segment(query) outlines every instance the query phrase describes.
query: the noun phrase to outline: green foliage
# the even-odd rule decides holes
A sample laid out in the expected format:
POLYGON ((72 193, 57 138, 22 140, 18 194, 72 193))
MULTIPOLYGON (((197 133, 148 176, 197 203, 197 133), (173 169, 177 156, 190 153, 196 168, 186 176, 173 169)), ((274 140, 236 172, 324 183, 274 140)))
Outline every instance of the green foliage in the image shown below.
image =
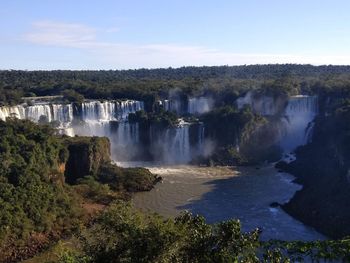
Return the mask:
POLYGON ((104 204, 108 204, 112 201, 116 199, 118 196, 115 192, 110 189, 110 188, 107 184, 103 184, 97 181, 94 177, 90 176, 85 177, 77 180, 77 185, 74 186, 74 189, 83 197, 98 203, 104 204))
POLYGON ((86 259, 90 262, 157 262, 162 263, 179 262, 203 263, 208 262, 239 262, 246 263, 263 262, 268 263, 307 262, 311 260, 318 262, 324 260, 342 261, 349 262, 350 241, 348 239, 333 241, 294 242, 278 241, 274 240, 266 242, 259 241, 260 234, 259 230, 243 233, 241 229, 241 223, 237 220, 231 220, 211 225, 206 223, 204 218, 185 212, 173 219, 165 219, 155 214, 146 214, 140 212, 127 203, 118 202, 114 204, 100 216, 92 227, 83 231, 79 236, 80 244, 79 253, 75 254, 73 262, 77 262, 81 259, 86 259))
POLYGON ((70 190, 63 185, 62 186, 63 176, 59 171, 59 167, 66 157, 64 155, 64 147, 54 134, 54 130, 47 126, 38 126, 29 121, 20 121, 16 119, 8 119, 7 122, 0 121, 0 131, 1 135, 0 140, 0 218, 0 252, 1 246, 6 244, 7 240, 14 239, 26 239, 30 233, 37 232, 48 233, 52 231, 68 229, 73 225, 77 211, 74 207, 70 190))
POLYGON ((276 257, 287 258, 292 262, 302 262, 306 259, 313 262, 318 262, 322 261, 331 262, 350 262, 350 238, 345 238, 341 240, 314 241, 308 242, 296 241, 292 242, 280 241, 273 240, 262 244, 263 247, 266 252, 265 256, 268 260, 272 257, 276 257))
POLYGON ((219 141, 224 145, 230 144, 233 145, 237 144, 240 140, 240 135, 245 127, 246 128, 248 124, 253 125, 262 121, 261 117, 252 113, 250 108, 246 108, 239 110, 231 106, 226 106, 214 110, 202 116, 201 119, 205 126, 207 135, 214 138, 223 138, 219 141))
POLYGON ((114 190, 122 191, 125 190, 129 192, 146 191, 152 189, 155 183, 159 180, 156 175, 153 175, 148 169, 142 168, 122 168, 112 164, 106 163, 100 167, 97 177, 97 180, 102 183, 107 184, 114 190))
POLYGON ((206 224, 204 218, 200 216, 193 216, 189 213, 185 213, 174 219, 166 220, 160 216, 144 214, 123 203, 117 203, 109 208, 106 212, 102 214, 95 225, 90 229, 85 231, 81 234, 80 238, 85 256, 90 257, 92 262, 213 262, 258 262, 256 255, 256 249, 259 245, 258 238, 258 231, 242 234, 239 221, 232 220, 215 225, 206 224))
POLYGON ((155 125, 161 128, 165 128, 174 126, 179 123, 178 122, 178 117, 175 113, 167 111, 161 110, 157 112, 153 112, 137 111, 139 112, 129 114, 128 119, 131 122, 137 122, 144 126, 148 127, 151 125, 155 125))
POLYGON ((40 96, 64 94, 69 101, 79 101, 83 97, 91 99, 113 99, 124 98, 137 99, 145 101, 146 107, 150 112, 154 102, 158 97, 166 97, 171 91, 176 90, 187 96, 211 94, 225 104, 231 104, 238 95, 253 89, 273 95, 304 93, 333 94, 349 94, 350 78, 350 66, 318 66, 285 64, 287 65, 265 65, 205 67, 189 67, 161 69, 148 69, 113 71, 0 71, 0 104, 18 104, 22 96, 27 94, 40 96))
POLYGON ((281 150, 276 145, 277 131, 268 119, 253 113, 248 106, 240 110, 230 106, 224 106, 216 109, 202 116, 201 119, 205 126, 206 135, 218 144, 215 150, 210 157, 211 161, 219 165, 237 165, 251 163, 258 163, 266 160, 275 161, 279 159, 281 155, 281 150))
MULTIPOLYGON (((74 251, 69 251, 63 251, 59 257, 58 261, 55 262, 58 263, 87 263, 91 262, 91 258, 86 256, 82 256, 78 253, 74 251)), ((51 262, 47 262, 45 263, 49 263, 51 262)))
POLYGON ((80 94, 74 90, 72 90, 66 89, 68 90, 64 90, 62 93, 64 99, 70 102, 80 103, 84 101, 84 96, 80 94))

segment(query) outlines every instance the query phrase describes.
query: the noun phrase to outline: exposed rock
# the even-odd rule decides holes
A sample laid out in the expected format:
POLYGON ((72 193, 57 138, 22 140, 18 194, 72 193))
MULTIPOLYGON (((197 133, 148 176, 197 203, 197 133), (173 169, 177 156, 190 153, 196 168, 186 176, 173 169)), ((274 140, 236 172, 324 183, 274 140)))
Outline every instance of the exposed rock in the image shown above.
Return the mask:
POLYGON ((67 138, 66 142, 68 146, 69 153, 69 157, 66 164, 65 173, 66 181, 69 183, 74 183, 78 179, 88 175, 96 176, 96 175, 102 164, 110 162, 110 144, 108 138, 102 137, 76 137, 72 138, 67 138))
POLYGON ((333 116, 332 117, 319 119, 315 127, 313 139, 309 145, 298 148, 296 152, 296 160, 288 164, 285 162, 279 162, 276 167, 292 174, 297 178, 297 182, 303 185, 302 190, 298 191, 292 199, 286 204, 282 206, 285 211, 305 223, 314 227, 319 231, 333 238, 339 238, 350 235, 350 185, 348 182, 347 177, 350 161, 348 131, 348 122, 344 116, 340 118, 333 116))

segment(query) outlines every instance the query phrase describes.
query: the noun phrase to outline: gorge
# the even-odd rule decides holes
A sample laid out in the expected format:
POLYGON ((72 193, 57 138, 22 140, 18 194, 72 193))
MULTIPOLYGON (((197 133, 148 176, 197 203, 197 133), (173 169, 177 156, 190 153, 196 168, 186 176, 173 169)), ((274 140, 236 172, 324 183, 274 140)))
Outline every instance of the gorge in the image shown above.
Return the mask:
MULTIPOLYGON (((249 234, 239 234, 243 238, 259 238, 257 251, 265 251, 266 245, 273 245, 268 253, 277 253, 281 247, 283 256, 295 252, 298 257, 307 253, 314 259, 323 259, 325 249, 334 258, 344 258, 344 251, 348 251, 350 186, 349 182, 350 156, 349 144, 350 96, 347 77, 350 71, 349 67, 318 67, 294 65, 183 68, 177 69, 121 71, 60 71, 40 72, 8 71, 0 72, 0 123, 2 135, 0 139, 0 205, 3 211, 0 215, 0 250, 7 253, 3 262, 9 262, 8 258, 28 257, 48 247, 36 246, 60 240, 66 244, 66 237, 79 236, 78 244, 90 240, 90 245, 100 244, 107 249, 110 243, 103 240, 117 240, 129 230, 123 227, 120 233, 114 233, 114 226, 132 222, 131 233, 123 244, 133 244, 136 259, 139 254, 139 240, 151 242, 157 247, 162 242, 151 228, 175 238, 180 247, 196 248, 193 229, 212 229, 208 240, 221 240, 216 229, 224 227, 227 235, 255 230, 249 234), (129 206, 133 206, 138 215, 129 214, 129 206), (110 233, 100 232, 99 227, 107 228, 110 233), (140 224, 131 218, 144 218, 140 224), (181 214, 186 210, 194 214, 181 214), (77 225, 88 227, 82 230, 77 225), (114 202, 123 202, 116 206, 114 202)), ((82 251, 91 256, 97 255, 95 249, 82 251)), ((148 254, 154 255, 163 250, 157 249, 148 254)), ((211 244, 205 251, 213 251, 211 244)), ((173 247, 174 243, 162 245, 173 247)))
MULTIPOLYGON (((145 127, 141 123, 128 121, 129 114, 144 110, 144 102, 132 100, 106 101, 92 100, 80 103, 64 103, 35 101, 31 104, 5 107, 0 107, 0 119, 4 120, 8 117, 14 117, 44 123, 53 123, 60 132, 69 136, 79 135, 84 136, 105 136, 110 139, 112 146, 112 157, 118 162, 151 160, 157 163, 177 164, 186 164, 197 158, 210 155, 211 151, 209 144, 215 145, 221 140, 220 136, 213 137, 206 134, 206 123, 200 121, 200 116, 213 109, 214 103, 212 98, 200 97, 198 98, 190 98, 186 101, 176 100, 160 100, 158 105, 164 110, 177 112, 179 116, 197 115, 199 119, 188 121, 180 117, 174 126, 162 127, 152 124, 145 127), (147 146, 148 152, 144 153, 147 146)), ((292 152, 297 146, 304 145, 311 136, 312 128, 312 122, 317 113, 317 97, 301 95, 281 99, 265 96, 253 98, 250 91, 243 97, 238 98, 236 102, 238 111, 249 105, 254 112, 268 118, 270 128, 275 130, 274 138, 269 138, 286 153, 292 152)), ((238 150, 242 141, 238 130, 237 134, 231 134, 238 150)))
MULTIPOLYGON (((165 165, 188 164, 194 160, 202 158, 209 158, 216 144, 220 144, 221 136, 215 137, 206 134, 206 119, 201 120, 201 116, 214 109, 215 101, 210 97, 189 98, 186 102, 179 100, 162 100, 158 102, 159 111, 174 112, 178 113, 178 119, 174 125, 162 126, 152 123, 146 125, 139 121, 129 120, 129 116, 145 110, 144 102, 133 100, 87 100, 81 103, 61 103, 49 101, 34 101, 28 104, 0 108, 0 119, 4 120, 8 117, 13 117, 32 120, 40 123, 53 123, 60 133, 70 136, 89 136, 108 137, 111 144, 111 155, 113 160, 122 166, 147 165, 152 172, 152 166, 163 166, 167 170, 165 165), (197 117, 193 119, 187 119, 192 115, 197 117)), ((317 97, 301 95, 296 96, 275 98, 267 96, 258 97, 249 91, 245 96, 238 98, 235 103, 238 111, 242 111, 246 106, 250 107, 253 113, 263 116, 266 120, 264 125, 270 129, 274 129, 273 138, 267 138, 287 156, 298 146, 306 144, 312 133, 312 122, 318 112, 317 97)), ((243 220, 246 225, 251 228, 265 225, 269 217, 274 218, 278 215, 276 222, 289 222, 289 229, 282 225, 275 224, 275 235, 267 225, 265 238, 294 239, 310 240, 324 238, 317 233, 303 227, 299 222, 291 220, 280 208, 269 208, 270 203, 277 202, 286 202, 299 187, 287 180, 283 174, 278 175, 273 168, 260 168, 267 171, 257 178, 265 180, 265 186, 259 190, 264 184, 259 185, 253 182, 258 170, 253 169, 248 172, 243 172, 243 178, 247 178, 247 183, 252 190, 262 192, 262 196, 253 197, 247 207, 251 207, 257 200, 270 195, 269 191, 275 188, 279 189, 275 196, 256 206, 257 211, 261 211, 260 216, 253 216, 250 210, 239 209, 239 213, 230 206, 226 208, 226 214, 216 212, 207 213, 200 208, 209 205, 204 203, 195 209, 186 200, 176 205, 205 215, 209 221, 216 222, 231 218, 259 217, 264 218, 254 223, 243 220), (292 189, 288 196, 284 193, 288 186, 292 189), (213 213, 219 215, 212 220, 213 213), (267 181, 272 184, 267 186, 267 181)), ((175 196, 179 194, 179 189, 170 184, 167 195, 153 196, 154 191, 159 191, 158 187, 149 193, 139 194, 135 197, 142 195, 142 208, 150 207, 146 202, 160 202, 160 209, 167 209, 164 202, 172 206, 172 200, 176 200, 175 196)), ((193 198, 191 191, 197 190, 202 193, 196 198, 203 197, 213 190, 206 189, 203 193, 200 186, 196 182, 196 170, 192 167, 193 173, 189 172, 186 177, 173 177, 180 187, 185 187, 191 181, 192 186, 187 193, 189 200, 193 198)), ((231 202, 239 204, 248 202, 238 199, 250 194, 235 195, 234 192, 238 192, 248 186, 239 186, 240 177, 229 178, 226 183, 233 182, 229 195, 231 202)), ((250 138, 242 139, 242 128, 237 128, 238 133, 227 139, 234 142, 238 155, 244 140, 250 140, 250 138)), ((209 212, 212 206, 224 206, 224 200, 213 200, 207 208, 209 212)), ((222 177, 218 176, 201 183, 213 183, 222 177)), ((168 175, 164 173, 165 182, 160 189, 168 184, 168 175)), ((255 129, 261 129, 258 124, 255 129)), ((159 209, 152 207, 155 212, 159 209)))

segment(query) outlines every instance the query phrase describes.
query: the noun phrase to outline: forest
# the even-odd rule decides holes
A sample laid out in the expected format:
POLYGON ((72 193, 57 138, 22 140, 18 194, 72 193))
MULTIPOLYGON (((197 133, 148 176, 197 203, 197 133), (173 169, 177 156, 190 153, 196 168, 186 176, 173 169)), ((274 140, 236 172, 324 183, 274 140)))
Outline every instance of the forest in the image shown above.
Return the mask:
POLYGON ((276 94, 308 94, 312 93, 325 94, 344 94, 349 95, 350 75, 350 66, 319 66, 286 64, 284 65, 260 65, 238 66, 200 67, 190 67, 159 69, 120 70, 100 71, 66 71, 62 70, 52 71, 29 71, 7 70, 0 71, 0 105, 17 104, 21 101, 21 97, 28 96, 64 95, 71 100, 81 100, 82 96, 86 98, 105 99, 116 99, 120 98, 139 99, 151 104, 158 98, 168 97, 174 90, 186 96, 209 94, 220 99, 223 103, 231 102, 239 95, 249 90, 256 89, 263 93, 276 94))

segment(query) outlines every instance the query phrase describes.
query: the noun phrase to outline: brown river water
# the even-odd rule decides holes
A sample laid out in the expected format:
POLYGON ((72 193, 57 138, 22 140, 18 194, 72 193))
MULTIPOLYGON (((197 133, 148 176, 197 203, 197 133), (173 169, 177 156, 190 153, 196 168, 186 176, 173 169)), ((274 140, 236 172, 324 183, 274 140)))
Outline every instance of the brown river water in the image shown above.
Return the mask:
MULTIPOLYGON (((272 202, 285 203, 302 187, 292 182, 293 176, 284 173, 280 173, 271 165, 260 167, 202 167, 186 165, 172 166, 151 166, 147 164, 141 164, 163 178, 163 182, 156 185, 154 189, 149 192, 137 193, 133 199, 133 204, 138 208, 144 211, 156 212, 166 217, 172 217, 178 215, 182 210, 187 210, 195 214, 200 214, 204 216, 209 224, 235 218, 240 220, 244 231, 252 230, 257 227, 262 228, 262 239, 299 240, 312 240, 325 239, 324 236, 290 216, 281 209, 269 207, 272 202)), ((122 166, 135 166, 135 164, 124 164, 122 166)))

